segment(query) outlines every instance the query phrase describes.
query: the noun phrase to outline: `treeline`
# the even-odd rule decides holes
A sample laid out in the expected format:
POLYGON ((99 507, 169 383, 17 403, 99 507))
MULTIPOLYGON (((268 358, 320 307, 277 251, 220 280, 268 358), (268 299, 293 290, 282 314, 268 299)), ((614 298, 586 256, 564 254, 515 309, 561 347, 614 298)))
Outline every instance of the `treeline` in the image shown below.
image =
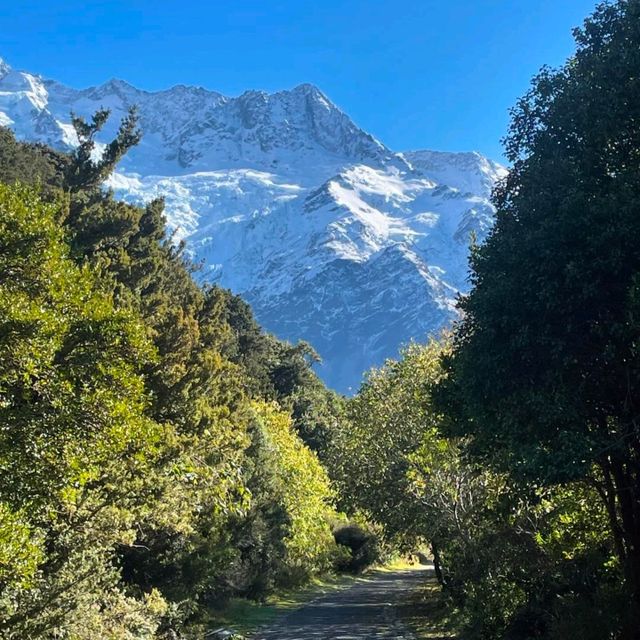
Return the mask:
POLYGON ((442 341, 410 346, 399 360, 371 373, 347 411, 350 427, 334 434, 332 464, 344 509, 361 510, 382 527, 386 540, 408 548, 423 540, 430 545, 442 591, 461 612, 467 639, 638 640, 640 631, 640 1, 620 0, 600 5, 575 34, 577 52, 560 70, 543 69, 514 109, 505 148, 513 169, 495 191, 496 225, 486 242, 471 252, 471 293, 459 301, 462 319, 442 341))
POLYGON ((331 533, 336 523, 335 496, 326 472, 311 449, 333 428, 342 413, 342 400, 325 388, 311 369, 314 353, 306 344, 288 345, 261 331, 244 301, 221 288, 197 285, 197 270, 183 250, 166 236, 162 200, 141 207, 118 201, 100 186, 125 152, 139 140, 135 112, 129 114, 99 160, 95 159, 95 137, 109 116, 102 110, 89 121, 73 118, 80 145, 72 155, 16 141, 10 131, 0 128, 0 636, 9 639, 69 638, 74 640, 172 638, 206 629, 207 613, 230 596, 263 597, 279 585, 295 585, 346 560, 331 533))

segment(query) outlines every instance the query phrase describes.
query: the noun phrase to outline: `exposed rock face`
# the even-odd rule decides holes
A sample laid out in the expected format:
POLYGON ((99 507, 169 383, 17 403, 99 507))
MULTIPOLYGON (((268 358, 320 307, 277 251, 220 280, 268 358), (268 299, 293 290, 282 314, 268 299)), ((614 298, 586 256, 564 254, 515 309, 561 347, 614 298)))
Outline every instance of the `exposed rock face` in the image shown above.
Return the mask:
POLYGON ((234 99, 197 87, 177 86, 162 92, 148 93, 117 79, 82 91, 28 73, 14 71, 0 60, 0 125, 12 127, 19 138, 44 142, 62 149, 78 144, 69 120, 71 111, 87 116, 102 106, 111 109, 114 116, 102 139, 109 140, 130 104, 139 106, 144 139, 123 161, 109 183, 122 197, 139 202, 162 195, 166 198, 169 223, 186 242, 194 256, 205 261, 204 277, 241 294, 251 303, 261 324, 284 339, 309 341, 325 361, 318 371, 330 386, 342 391, 357 388, 363 371, 397 354, 398 347, 413 338, 423 339, 455 318, 454 299, 465 290, 469 239, 472 233, 482 240, 493 223, 493 210, 488 198, 493 184, 506 170, 476 153, 420 151, 396 153, 359 128, 317 88, 307 85, 272 94, 251 90, 234 99))

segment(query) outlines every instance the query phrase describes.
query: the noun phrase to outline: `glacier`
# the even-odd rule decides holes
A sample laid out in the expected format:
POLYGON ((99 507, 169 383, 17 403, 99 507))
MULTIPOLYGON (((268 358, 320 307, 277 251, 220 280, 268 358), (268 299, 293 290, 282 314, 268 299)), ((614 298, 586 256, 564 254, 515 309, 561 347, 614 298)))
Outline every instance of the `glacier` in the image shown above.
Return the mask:
POLYGON ((179 85, 163 91, 145 92, 117 78, 82 91, 28 72, 14 70, 0 58, 0 126, 10 127, 19 139, 44 143, 65 151, 77 144, 70 113, 88 116, 103 106, 113 113, 98 141, 109 141, 130 106, 138 106, 143 139, 121 162, 106 185, 127 201, 142 203, 161 196, 165 199, 168 225, 177 240, 183 240, 194 259, 202 262, 201 279, 231 289, 250 303, 260 324, 279 337, 294 342, 303 339, 311 344, 323 360, 316 370, 329 386, 343 393, 355 392, 366 370, 396 356, 401 345, 436 334, 456 318, 455 298, 468 289, 468 253, 471 236, 483 240, 493 224, 494 210, 489 197, 495 182, 505 176, 507 169, 475 152, 457 153, 424 150, 395 152, 359 127, 314 85, 306 84, 281 92, 248 91, 235 98, 202 88, 179 85))

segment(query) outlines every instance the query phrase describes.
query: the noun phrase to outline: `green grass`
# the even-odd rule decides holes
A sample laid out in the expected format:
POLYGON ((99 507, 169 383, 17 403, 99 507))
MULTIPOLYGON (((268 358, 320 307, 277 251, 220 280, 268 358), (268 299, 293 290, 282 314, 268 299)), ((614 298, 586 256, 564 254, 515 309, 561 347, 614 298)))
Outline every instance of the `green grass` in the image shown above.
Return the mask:
MULTIPOLYGON (((189 637, 200 638, 205 630, 212 630, 218 628, 226 628, 242 636, 249 636, 261 627, 317 598, 329 593, 347 588, 360 580, 365 579, 370 571, 396 571, 416 568, 404 558, 398 558, 382 566, 373 566, 363 574, 357 575, 348 574, 330 575, 314 579, 306 586, 284 590, 280 590, 267 598, 265 602, 260 602, 239 598, 230 599, 221 610, 211 610, 207 619, 194 626, 189 637)), ((459 638, 454 634, 424 635, 431 627, 432 622, 437 619, 438 629, 447 627, 444 609, 438 610, 439 587, 430 581, 424 588, 415 593, 409 602, 398 610, 402 619, 415 633, 420 640, 428 638, 432 639, 459 638), (422 616, 428 617, 428 626, 422 616)))
POLYGON ((416 591, 405 605, 397 608, 397 612, 400 618, 414 634, 417 640, 463 640, 460 634, 462 623, 460 614, 445 599, 435 577, 430 577, 423 587, 416 591))
POLYGON ((210 629, 218 627, 224 627, 243 635, 248 635, 260 627, 268 624, 280 616, 301 606, 325 594, 348 587, 356 581, 359 577, 351 575, 330 575, 314 579, 306 586, 289 590, 282 590, 268 597, 264 603, 238 598, 231 599, 226 605, 223 610, 211 612, 211 617, 206 626, 210 629))

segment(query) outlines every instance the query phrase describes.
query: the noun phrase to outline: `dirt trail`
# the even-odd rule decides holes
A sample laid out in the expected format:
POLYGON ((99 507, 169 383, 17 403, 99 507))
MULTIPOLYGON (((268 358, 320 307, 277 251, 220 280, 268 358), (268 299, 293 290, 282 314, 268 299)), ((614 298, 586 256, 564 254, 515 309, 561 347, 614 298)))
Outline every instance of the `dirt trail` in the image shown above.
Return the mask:
POLYGON ((413 637, 396 617, 395 605, 400 604, 427 579, 426 567, 408 570, 375 572, 359 580, 351 587, 322 597, 287 615, 251 636, 252 640, 409 640, 413 637))

